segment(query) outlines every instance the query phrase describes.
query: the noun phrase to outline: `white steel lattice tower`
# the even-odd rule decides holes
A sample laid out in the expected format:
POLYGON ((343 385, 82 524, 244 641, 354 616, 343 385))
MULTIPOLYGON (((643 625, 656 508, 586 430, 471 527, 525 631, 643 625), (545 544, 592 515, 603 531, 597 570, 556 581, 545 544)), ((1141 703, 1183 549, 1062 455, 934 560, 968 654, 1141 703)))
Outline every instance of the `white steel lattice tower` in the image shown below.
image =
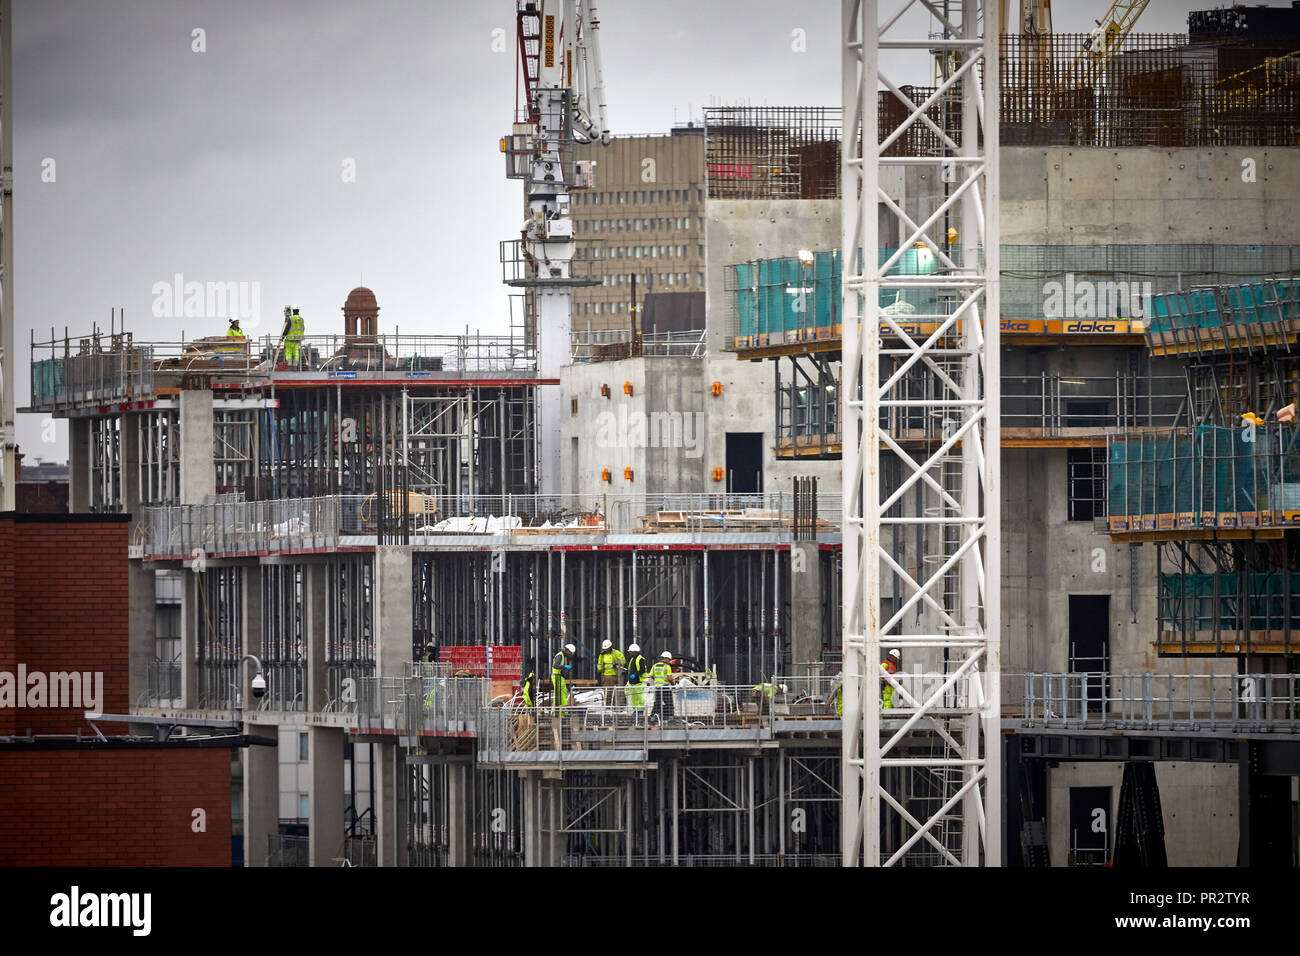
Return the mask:
POLYGON ((999 607, 998 17, 983 18, 981 0, 843 0, 843 864, 999 865, 1000 862, 999 607), (943 184, 927 207, 922 196, 899 204, 880 187, 902 166, 943 184), (896 62, 930 80, 933 57, 949 64, 934 93, 914 100, 887 74, 896 62), (905 561, 883 547, 882 527, 904 525, 927 542, 928 560, 905 561), (899 421, 942 422, 931 442, 904 447, 899 421), (900 648, 906 681, 885 674, 882 651, 900 648), (893 685, 894 709, 881 710, 885 680, 893 685), (908 303, 907 328, 887 304, 908 303), (890 102, 888 128, 881 126, 881 96, 890 102), (928 681, 911 672, 911 661, 934 673, 928 681), (918 799, 918 782, 931 789, 929 799, 918 799), (897 481, 882 481, 882 462, 897 481))

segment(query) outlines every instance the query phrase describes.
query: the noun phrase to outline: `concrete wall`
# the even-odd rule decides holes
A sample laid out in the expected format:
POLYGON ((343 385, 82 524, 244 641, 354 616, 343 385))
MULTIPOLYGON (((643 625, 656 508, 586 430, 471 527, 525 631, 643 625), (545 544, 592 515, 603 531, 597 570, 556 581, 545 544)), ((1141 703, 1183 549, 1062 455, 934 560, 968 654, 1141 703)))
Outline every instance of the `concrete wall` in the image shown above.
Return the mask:
POLYGON ((709 354, 723 356, 724 338, 730 333, 732 305, 726 287, 726 266, 755 259, 794 256, 802 249, 823 250, 838 248, 841 243, 840 200, 709 200, 706 204, 706 311, 709 334, 709 354))
MULTIPOLYGON (((1238 841, 1237 804, 1237 768, 1235 764, 1156 763, 1156 776, 1160 794, 1167 857, 1170 866, 1235 866, 1238 841)), ((1069 791, 1071 787, 1112 787, 1110 815, 1110 845, 1113 851, 1116 828, 1116 819, 1123 769, 1122 763, 1091 763, 1063 763, 1049 772, 1048 825, 1050 844, 1050 861, 1053 866, 1067 866, 1070 841, 1069 824, 1069 791)))
POLYGON ((1000 152, 1001 240, 1009 244, 1293 243, 1300 232, 1300 149, 1263 147, 1155 149, 1089 149, 1070 147, 1004 147, 1000 152), (1243 160, 1254 159, 1256 182, 1243 182, 1243 160))
POLYGON ((840 461, 782 460, 776 457, 774 370, 771 362, 743 362, 726 352, 703 359, 646 358, 576 365, 562 370, 560 387, 565 400, 562 460, 565 473, 563 494, 608 495, 722 492, 725 486, 712 480, 713 467, 727 467, 726 440, 727 432, 760 432, 764 435, 763 486, 765 491, 790 491, 792 476, 817 475, 822 493, 839 493, 841 466, 840 461), (679 430, 673 439, 659 416, 666 414, 679 430), (578 449, 576 471, 571 463, 574 438, 578 449), (599 476, 606 467, 612 472, 609 484, 599 476), (633 468, 633 481, 624 479, 624 467, 633 468), (712 395, 712 383, 721 383, 721 395, 712 395), (632 383, 633 396, 624 394, 624 383, 632 383), (601 396, 601 385, 609 386, 610 397, 601 396), (577 399, 577 415, 571 414, 573 398, 577 399), (634 423, 640 418, 642 432, 634 423))

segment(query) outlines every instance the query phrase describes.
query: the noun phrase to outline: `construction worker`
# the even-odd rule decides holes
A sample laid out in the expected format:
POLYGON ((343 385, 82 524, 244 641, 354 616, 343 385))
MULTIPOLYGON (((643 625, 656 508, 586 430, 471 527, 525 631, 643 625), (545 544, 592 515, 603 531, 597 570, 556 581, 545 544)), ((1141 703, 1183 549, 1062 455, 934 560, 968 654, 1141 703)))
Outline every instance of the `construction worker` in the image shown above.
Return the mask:
POLYGON ((576 648, 572 643, 567 643, 553 656, 552 669, 552 702, 555 707, 567 707, 569 703, 567 680, 572 671, 572 664, 576 648))
POLYGON ((769 712, 771 709, 775 695, 778 691, 784 695, 787 691, 786 684, 776 685, 770 683, 762 683, 752 688, 752 695, 761 703, 765 697, 769 712))
POLYGON ((843 713, 843 672, 841 671, 836 675, 834 688, 832 692, 836 715, 842 717, 843 713))
POLYGON ((285 344, 285 359, 288 364, 297 366, 300 361, 300 350, 305 331, 304 321, 299 311, 299 306, 294 305, 285 317, 285 324, 281 334, 285 344))
POLYGON ((671 686, 673 679, 673 672, 671 664, 672 656, 671 652, 665 651, 660 654, 660 659, 651 667, 649 675, 654 685, 654 697, 651 708, 652 713, 659 711, 659 699, 664 700, 664 707, 660 712, 661 720, 667 720, 673 716, 673 703, 671 686))
POLYGON ((246 338, 245 334, 240 327, 239 321, 236 317, 229 320, 229 326, 226 334, 228 338, 241 339, 246 338))
MULTIPOLYGON (((882 668, 889 674, 894 674, 898 672, 901 661, 901 656, 897 647, 889 650, 886 660, 881 663, 882 668)), ((893 696, 895 688, 889 682, 882 682, 882 703, 883 709, 892 709, 893 696)))
POLYGON ((601 651, 597 659, 597 670, 601 686, 606 687, 617 686, 620 672, 626 670, 626 660, 622 652, 613 646, 611 641, 607 639, 601 643, 601 651))
POLYGON ((648 669, 647 662, 640 652, 639 645, 635 642, 629 645, 626 660, 627 681, 626 686, 629 700, 634 710, 634 716, 645 707, 644 685, 647 681, 648 669))
POLYGON ((524 707, 531 708, 534 706, 534 691, 536 683, 535 671, 530 660, 528 671, 522 682, 521 691, 524 707))

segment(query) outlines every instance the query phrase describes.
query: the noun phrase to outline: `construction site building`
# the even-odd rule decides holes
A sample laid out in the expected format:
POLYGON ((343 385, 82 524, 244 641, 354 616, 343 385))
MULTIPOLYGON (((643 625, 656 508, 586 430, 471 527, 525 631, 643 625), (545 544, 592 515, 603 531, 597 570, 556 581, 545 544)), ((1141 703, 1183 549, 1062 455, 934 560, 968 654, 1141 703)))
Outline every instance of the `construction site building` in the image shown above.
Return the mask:
MULTIPOLYGON (((273 339, 146 343, 114 330, 31 343, 32 410, 69 420, 71 511, 130 514, 130 699, 136 716, 245 724, 279 745, 244 748, 239 776, 244 860, 248 865, 836 865, 840 864, 841 409, 840 112, 829 107, 706 109, 702 128, 614 141, 596 170, 617 172, 574 206, 574 221, 612 230, 599 284, 574 293, 572 360, 543 377, 531 336, 402 336, 380 332, 373 292, 348 292, 343 333, 306 337, 300 365, 282 368, 273 339), (668 269, 705 296, 702 325, 639 337, 629 276, 660 272, 622 249, 687 246, 668 269), (596 689, 594 659, 604 639, 654 659, 667 650, 697 682, 651 695, 652 720, 625 688, 596 689), (553 655, 567 642, 578 646, 574 692, 593 702, 558 713, 511 706, 527 673, 549 680, 553 655), (539 393, 560 392, 561 493, 538 494, 539 393), (703 220, 662 242, 626 221, 703 220), (259 657, 267 689, 255 698, 243 655, 259 657), (659 182, 640 181, 643 157, 656 160, 659 182), (674 198, 610 199, 664 189, 674 198)), ((1295 863, 1300 679, 1289 611, 1296 571, 1289 428, 1276 414, 1300 396, 1291 354, 1300 340, 1300 158, 1296 76, 1269 65, 1292 52, 1252 40, 1136 36, 1096 84, 1073 88, 1066 73, 1082 37, 1056 36, 1046 55, 1005 37, 1002 52, 1001 246, 1003 862, 1105 864, 1142 819, 1170 864, 1295 863), (1197 506, 1160 508, 1164 486, 1185 487, 1197 506), (1240 287, 1263 288, 1264 307, 1246 319, 1240 287), (1243 447, 1241 415, 1260 417, 1258 445, 1243 447), (1272 77, 1249 92, 1241 74, 1272 77)), ((917 840, 908 822, 952 805, 962 774, 899 768, 883 846, 910 866, 951 862, 963 853, 959 815, 917 840)), ((898 455, 940 448, 950 423, 898 405, 883 422, 882 488, 899 487, 898 455)), ((943 167, 881 176, 887 197, 920 223, 946 198, 943 167)), ((895 529, 890 552, 900 565, 941 570, 958 545, 931 531, 895 529)), ((902 503, 916 515, 940 515, 953 477, 944 458, 902 503)), ((902 682, 919 693, 950 664, 938 651, 902 661, 902 682)), ((932 388, 942 368, 893 368, 900 400, 932 388)), ((935 332, 907 316, 937 309, 901 298, 884 303, 909 336, 935 332)), ((903 750, 948 746, 892 717, 903 750)), ((939 220, 930 237, 956 254, 964 223, 939 220)), ((945 608, 917 605, 897 629, 932 627, 945 608)), ((905 248, 899 268, 932 269, 926 248, 905 248)), ((945 131, 961 121, 937 99, 932 120, 945 131)), ((882 593, 882 611, 903 607, 908 594, 882 593)))

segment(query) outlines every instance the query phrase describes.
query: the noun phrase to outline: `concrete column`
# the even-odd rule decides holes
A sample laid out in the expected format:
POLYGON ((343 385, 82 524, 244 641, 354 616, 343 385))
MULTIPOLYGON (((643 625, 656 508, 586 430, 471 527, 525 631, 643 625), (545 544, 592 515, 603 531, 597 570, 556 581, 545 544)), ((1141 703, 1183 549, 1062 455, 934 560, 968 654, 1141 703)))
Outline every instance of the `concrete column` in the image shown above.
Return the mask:
POLYGON ((197 708, 199 704, 197 658, 197 643, 205 618, 204 603, 199 591, 201 577, 193 571, 185 570, 182 577, 181 628, 181 701, 183 707, 189 709, 197 708))
POLYGON ((180 479, 180 500, 182 504, 201 504, 209 496, 215 494, 215 469, 213 463, 213 449, 214 433, 212 392, 205 390, 184 390, 179 393, 180 479))
MULTIPOLYGON (((243 784, 242 801, 244 824, 244 866, 267 866, 268 836, 278 833, 279 813, 279 777, 278 746, 262 746, 252 745, 243 750, 243 784)), ((246 726, 246 731, 278 741, 278 727, 266 725, 246 726)))
POLYGON ((540 777, 539 773, 526 771, 521 774, 523 788, 524 816, 523 838, 525 867, 542 867, 540 834, 541 806, 540 777))
POLYGON ((140 492, 138 416, 133 414, 123 414, 120 420, 120 439, 119 456, 120 482, 123 512, 132 516, 133 523, 142 520, 140 492))
POLYGON ((449 867, 467 867, 473 865, 470 854, 473 820, 473 801, 470 780, 471 765, 465 761, 448 763, 449 867))
POLYGON ((377 793, 372 796, 377 828, 377 862, 380 867, 402 867, 408 864, 407 832, 409 824, 407 799, 410 768, 402 758, 401 752, 395 744, 385 743, 376 746, 376 758, 375 776, 377 793))
POLYGON ((545 824, 549 830, 543 840, 544 854, 544 866, 553 867, 560 865, 563 848, 560 832, 563 824, 563 803, 562 780, 558 777, 544 781, 547 795, 545 806, 545 824))
POLYGON ((327 568, 322 564, 311 564, 304 567, 304 625, 307 650, 306 675, 307 687, 306 710, 316 712, 324 710, 328 695, 325 652, 326 638, 326 614, 325 609, 327 568))
MULTIPOLYGON (((261 564, 252 564, 242 568, 242 606, 240 610, 241 617, 242 653, 261 657, 262 629, 262 616, 261 609, 262 589, 261 564)), ((256 669, 250 661, 243 665, 240 676, 240 698, 246 710, 255 711, 260 701, 251 695, 251 681, 256 669)))
POLYGON ((156 598, 155 571, 153 565, 137 560, 129 560, 128 565, 129 618, 128 656, 129 698, 132 705, 141 700, 147 691, 149 666, 155 655, 156 621, 156 598))
POLYGON ((90 509, 90 420, 85 418, 68 418, 69 465, 69 512, 74 513, 87 513, 90 509))
POLYGON ((410 546, 390 545, 378 545, 375 550, 374 631, 378 638, 376 670, 381 678, 403 676, 405 662, 412 660, 413 619, 412 552, 410 546))
POLYGON ((309 804, 309 865, 326 867, 334 865, 334 859, 340 855, 344 837, 344 756, 345 730, 329 727, 310 727, 309 732, 309 747, 308 762, 311 785, 309 804))
POLYGON ((820 553, 816 542, 802 542, 791 545, 791 591, 790 598, 791 614, 790 623, 791 657, 794 676, 804 676, 814 671, 808 665, 821 660, 822 640, 822 597, 820 553))

